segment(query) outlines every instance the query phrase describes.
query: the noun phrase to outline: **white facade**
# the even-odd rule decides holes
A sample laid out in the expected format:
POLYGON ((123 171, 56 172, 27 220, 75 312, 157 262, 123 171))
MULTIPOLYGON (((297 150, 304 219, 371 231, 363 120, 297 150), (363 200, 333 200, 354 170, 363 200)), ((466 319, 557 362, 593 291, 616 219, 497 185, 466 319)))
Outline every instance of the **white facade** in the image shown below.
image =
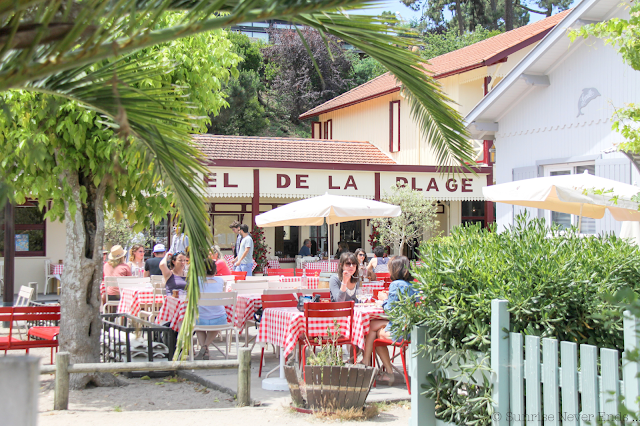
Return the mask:
MULTIPOLYGON (((620 134, 611 130, 613 110, 635 101, 640 89, 640 74, 625 64, 618 53, 598 39, 591 38, 570 43, 566 33, 567 29, 576 28, 588 21, 628 16, 626 9, 617 7, 617 2, 605 0, 585 0, 535 48, 501 84, 472 110, 467 117, 470 129, 479 137, 495 137, 496 159, 494 171, 495 183, 500 183, 561 173, 576 173, 587 169, 594 174, 630 184, 640 183, 640 175, 624 154, 617 152, 616 145, 624 141, 620 134), (527 84, 527 80, 535 81, 536 85, 527 84)), ((500 229, 512 224, 514 216, 525 209, 497 202, 496 220, 500 229)), ((621 226, 607 214, 603 219, 591 221, 585 233, 619 231, 621 226)), ((546 210, 528 209, 531 215, 551 220, 552 213, 546 210)))

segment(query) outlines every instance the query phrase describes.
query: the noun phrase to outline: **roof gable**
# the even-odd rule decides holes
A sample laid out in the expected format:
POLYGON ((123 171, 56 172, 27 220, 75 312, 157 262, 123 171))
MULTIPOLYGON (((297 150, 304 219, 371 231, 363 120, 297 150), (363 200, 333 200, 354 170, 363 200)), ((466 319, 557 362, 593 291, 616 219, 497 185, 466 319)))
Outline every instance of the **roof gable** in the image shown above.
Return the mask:
MULTIPOLYGON (((442 78, 485 66, 489 66, 501 61, 509 55, 540 40, 570 12, 565 11, 542 20, 498 35, 463 48, 431 59, 425 66, 435 79, 442 78)), ((400 84, 392 74, 385 73, 302 114, 299 118, 304 119, 346 107, 378 97, 393 93, 400 90, 400 84)))

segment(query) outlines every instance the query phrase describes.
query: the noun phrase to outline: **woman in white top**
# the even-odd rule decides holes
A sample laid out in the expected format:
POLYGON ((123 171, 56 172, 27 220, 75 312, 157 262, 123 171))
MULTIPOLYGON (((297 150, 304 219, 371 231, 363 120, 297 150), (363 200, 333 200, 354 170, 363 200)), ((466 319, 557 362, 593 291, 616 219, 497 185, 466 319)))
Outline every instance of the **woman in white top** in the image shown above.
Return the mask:
POLYGON ((131 249, 129 259, 128 265, 130 266, 133 277, 142 277, 144 274, 144 258, 145 250, 143 246, 138 244, 134 244, 131 249))
MULTIPOLYGON (((214 326, 215 325, 225 325, 227 322, 227 315, 224 306, 198 306, 199 316, 196 321, 196 325, 214 326)), ((224 291, 224 283, 221 277, 215 277, 216 271, 216 263, 210 259, 205 259, 206 273, 206 280, 200 282, 200 293, 215 293, 224 291)), ((201 348, 194 358, 197 360, 209 360, 209 346, 218 334, 218 331, 196 331, 197 340, 201 348)))

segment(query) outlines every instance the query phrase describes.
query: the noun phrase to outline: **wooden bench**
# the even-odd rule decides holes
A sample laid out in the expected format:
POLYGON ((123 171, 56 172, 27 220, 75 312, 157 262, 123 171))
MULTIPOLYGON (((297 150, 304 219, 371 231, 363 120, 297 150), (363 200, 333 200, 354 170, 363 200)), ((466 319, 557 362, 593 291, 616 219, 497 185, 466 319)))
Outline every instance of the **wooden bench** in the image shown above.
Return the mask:
POLYGON ((53 324, 58 324, 60 320, 60 306, 37 306, 33 307, 0 307, 0 321, 9 323, 9 335, 0 337, 0 350, 5 350, 5 356, 8 350, 24 350, 28 354, 30 349, 35 348, 42 348, 46 347, 51 348, 51 362, 53 365, 53 357, 54 349, 58 349, 58 342, 57 337, 59 333, 59 327, 53 324), (23 337, 21 327, 29 328, 23 337), (29 324, 39 324, 30 327, 29 324), (17 333, 19 338, 15 338, 17 333))

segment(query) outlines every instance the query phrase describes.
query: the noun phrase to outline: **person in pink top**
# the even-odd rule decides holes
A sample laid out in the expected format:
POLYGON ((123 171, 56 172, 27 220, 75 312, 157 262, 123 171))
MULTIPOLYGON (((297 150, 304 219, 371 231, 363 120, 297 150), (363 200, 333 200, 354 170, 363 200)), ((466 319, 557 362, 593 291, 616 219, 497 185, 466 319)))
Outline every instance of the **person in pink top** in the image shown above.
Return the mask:
POLYGON ((216 266, 216 276, 228 275, 232 275, 232 272, 223 258, 219 246, 215 245, 211 247, 210 254, 210 258, 215 262, 216 266))
MULTIPOLYGON (((126 252, 121 245, 116 245, 111 248, 111 250, 109 254, 107 262, 103 266, 104 277, 120 277, 132 276, 132 272, 130 266, 125 263, 125 258, 126 252)), ((106 287, 107 293, 107 300, 119 300, 120 298, 119 287, 106 287)))

